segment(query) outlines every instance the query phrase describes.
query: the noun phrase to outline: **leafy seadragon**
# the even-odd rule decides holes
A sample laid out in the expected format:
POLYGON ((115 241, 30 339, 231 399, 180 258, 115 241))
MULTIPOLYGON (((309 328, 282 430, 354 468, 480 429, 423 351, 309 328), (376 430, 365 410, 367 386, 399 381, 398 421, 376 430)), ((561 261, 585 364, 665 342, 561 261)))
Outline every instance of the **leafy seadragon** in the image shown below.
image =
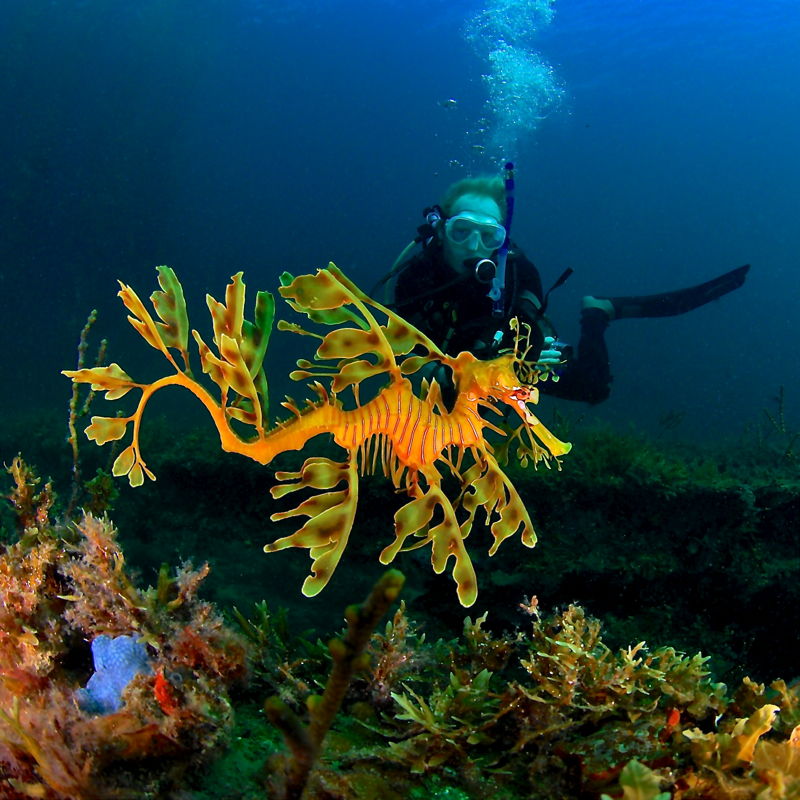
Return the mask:
POLYGON ((150 345, 163 353, 176 372, 147 385, 134 382, 118 365, 64 372, 75 382, 87 383, 113 401, 135 388, 143 392, 135 412, 129 417, 93 417, 85 434, 99 445, 124 438, 128 424, 133 422, 133 441, 114 461, 114 476, 127 475, 133 487, 155 478, 140 455, 139 434, 144 409, 152 394, 165 386, 180 385, 190 390, 208 409, 219 432, 223 450, 240 453, 264 464, 287 450, 301 450, 310 438, 329 433, 348 455, 341 463, 322 457, 307 458, 300 472, 277 472, 272 494, 276 499, 304 488, 322 489, 291 510, 273 514, 272 521, 301 516, 308 519, 297 532, 264 546, 265 553, 292 547, 308 548, 314 564, 302 592, 313 597, 326 586, 347 544, 357 507, 359 474, 374 472, 378 468, 412 499, 395 514, 395 539, 379 556, 388 565, 399 552, 431 544, 433 569, 441 574, 452 556, 460 603, 468 607, 476 601, 478 581, 464 543, 480 506, 484 509, 495 540, 489 554, 522 526, 522 543, 531 548, 537 539, 527 510, 483 435, 487 429, 509 435, 500 452, 507 458, 509 444, 515 441, 522 463, 546 461, 569 452, 571 445, 558 440, 531 413, 527 404, 538 402, 537 381, 548 368, 525 359, 528 348, 526 332, 517 328, 515 350, 483 362, 466 351, 453 358, 443 353, 423 334, 361 291, 332 264, 313 275, 282 275, 279 292, 292 307, 316 322, 338 327, 324 336, 306 331, 296 324, 279 321, 277 328, 320 338, 315 362, 333 361, 331 366, 300 360, 293 380, 314 379, 309 385, 319 398, 301 408, 289 397, 283 404, 292 416, 270 428, 267 420, 268 392, 263 363, 276 308, 271 293, 257 293, 254 323, 244 320, 245 285, 239 272, 227 287, 225 303, 206 297, 213 321, 215 353, 193 329, 203 370, 220 389, 220 400, 192 375, 188 350, 189 326, 182 286, 170 268, 158 267, 161 290, 150 296, 160 322, 155 321, 131 287, 121 284, 119 295, 131 314, 129 321, 150 345), (408 377, 434 361, 451 369, 456 393, 455 405, 448 412, 437 382, 424 380, 418 397, 408 377), (497 411, 496 401, 513 407, 523 422, 514 432, 503 423, 504 430, 486 420, 480 411, 497 411), (379 375, 389 379, 373 399, 362 405, 358 394, 361 382, 379 375), (439 465, 444 465, 462 484, 458 497, 452 503, 442 490, 439 465), (345 408, 340 395, 351 387, 356 407, 345 408), (245 437, 240 431, 247 425, 255 433, 245 437), (430 527, 438 507, 438 523, 430 527))

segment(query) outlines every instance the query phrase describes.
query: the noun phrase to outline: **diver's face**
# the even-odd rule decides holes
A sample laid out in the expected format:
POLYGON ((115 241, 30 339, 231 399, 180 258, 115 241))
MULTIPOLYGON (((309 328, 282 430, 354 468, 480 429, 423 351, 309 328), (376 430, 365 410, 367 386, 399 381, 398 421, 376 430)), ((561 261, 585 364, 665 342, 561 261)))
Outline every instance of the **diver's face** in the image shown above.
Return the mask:
POLYGON ((453 236, 446 234, 444 224, 439 232, 442 238, 445 262, 457 273, 462 274, 468 270, 463 261, 476 258, 488 258, 503 242, 496 242, 500 235, 499 231, 494 232, 497 227, 501 227, 500 220, 502 216, 499 206, 492 198, 474 194, 467 194, 458 198, 453 205, 450 220, 463 214, 467 223, 474 222, 473 230, 466 229, 453 232, 453 236))

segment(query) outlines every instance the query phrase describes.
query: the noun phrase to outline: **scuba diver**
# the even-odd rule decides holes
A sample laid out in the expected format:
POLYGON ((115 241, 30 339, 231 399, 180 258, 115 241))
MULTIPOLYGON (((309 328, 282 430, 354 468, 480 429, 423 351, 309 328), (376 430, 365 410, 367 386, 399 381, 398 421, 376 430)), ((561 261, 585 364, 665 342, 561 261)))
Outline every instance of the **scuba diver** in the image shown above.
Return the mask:
POLYGON ((597 405, 609 397, 612 378, 604 333, 609 324, 618 319, 670 316, 685 313, 741 287, 749 268, 748 264, 700 285, 663 294, 635 297, 583 297, 581 315, 581 334, 576 354, 571 346, 560 342, 546 313, 549 294, 569 277, 573 269, 568 269, 545 294, 537 268, 510 238, 514 196, 513 164, 507 163, 503 176, 460 179, 446 190, 439 205, 425 210, 426 221, 418 230, 418 235, 399 256, 392 269, 371 291, 374 298, 382 286, 386 295, 393 288, 393 296, 386 299, 386 304, 433 340, 445 352, 454 355, 467 349, 482 360, 495 357, 499 351, 513 347, 513 334, 508 323, 515 317, 531 326, 531 352, 542 352, 538 360, 551 366, 555 375, 537 386, 548 395, 597 405), (422 244, 421 252, 408 257, 415 245, 422 244))

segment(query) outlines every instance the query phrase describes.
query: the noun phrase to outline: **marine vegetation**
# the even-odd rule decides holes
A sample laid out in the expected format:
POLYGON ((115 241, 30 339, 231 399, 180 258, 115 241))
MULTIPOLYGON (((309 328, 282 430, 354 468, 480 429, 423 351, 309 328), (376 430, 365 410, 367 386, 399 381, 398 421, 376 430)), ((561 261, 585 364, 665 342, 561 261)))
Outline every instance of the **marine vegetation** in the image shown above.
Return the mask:
POLYGON ((219 389, 219 399, 192 375, 188 350, 189 326, 182 286, 170 268, 158 267, 161 290, 150 296, 160 322, 155 321, 131 287, 121 284, 119 295, 131 314, 129 321, 150 345, 164 354, 176 372, 151 383, 137 383, 116 364, 64 372, 76 383, 90 383, 93 391, 105 391, 106 400, 117 400, 136 388, 143 394, 131 416, 94 417, 85 434, 99 445, 124 438, 129 423, 133 423, 133 442, 115 459, 113 475, 127 475, 133 487, 154 476, 143 460, 139 442, 143 411, 150 397, 162 387, 179 385, 188 389, 206 406, 219 432, 222 448, 267 464, 282 452, 302 449, 310 438, 328 433, 347 454, 343 462, 319 456, 308 458, 299 472, 278 472, 275 477, 284 484, 271 488, 275 499, 307 487, 326 491, 302 501, 295 509, 272 514, 273 521, 299 516, 309 518, 297 532, 266 545, 265 553, 293 547, 309 548, 313 573, 304 581, 303 594, 313 597, 326 586, 346 547, 358 502, 358 476, 378 468, 412 499, 395 514, 395 539, 379 556, 388 565, 399 552, 431 544, 433 571, 443 573, 451 557, 460 603, 469 607, 477 598, 477 578, 464 542, 471 531, 478 508, 483 508, 494 539, 490 554, 520 529, 523 544, 532 548, 537 538, 528 512, 485 437, 486 430, 508 436, 523 463, 547 463, 569 452, 571 446, 555 438, 527 407, 538 402, 537 381, 548 376, 548 366, 529 359, 529 332, 514 322, 515 348, 485 362, 464 351, 456 357, 445 356, 426 336, 362 292, 332 264, 313 275, 282 275, 280 293, 292 307, 315 323, 337 326, 325 336, 304 330, 297 324, 280 321, 277 328, 321 339, 314 362, 334 361, 332 366, 300 360, 292 379, 307 381, 318 399, 301 408, 290 397, 282 404, 293 416, 270 427, 268 419, 268 389, 263 364, 274 316, 274 299, 268 292, 257 293, 254 323, 244 320, 245 288, 240 272, 227 287, 225 303, 206 297, 213 321, 215 354, 195 329, 191 332, 197 343, 202 369, 219 389), (438 382, 423 379, 416 395, 409 377, 430 364, 445 365, 452 373, 456 396, 452 409, 446 408, 438 382), (516 430, 489 422, 486 413, 502 414, 497 403, 511 407, 523 420, 516 430), (375 396, 362 406, 359 393, 362 383, 373 377, 386 380, 375 396), (444 494, 441 465, 461 484, 455 501, 444 494), (350 388, 355 407, 345 408, 341 395, 350 388))
MULTIPOLYGON (((374 630, 382 614, 396 599, 404 578, 394 570, 384 574, 365 603, 346 608, 347 631, 327 643, 291 633, 285 614, 258 603, 253 623, 235 611, 244 635, 233 633, 211 604, 197 597, 208 568, 161 569, 154 588, 137 589, 111 521, 87 514, 67 525, 54 521, 52 488, 41 488, 35 472, 18 458, 7 468, 16 485, 7 497, 19 525, 0 550, 0 795, 3 799, 96 800, 100 798, 198 797, 243 800, 298 798, 305 800, 388 800, 436 798, 518 800, 565 798, 649 800, 796 800, 800 793, 800 684, 775 680, 768 686, 745 679, 732 691, 709 672, 708 658, 639 642, 613 650, 603 639, 600 622, 575 604, 545 612, 533 597, 519 606, 515 628, 500 634, 489 629, 487 615, 464 619, 459 638, 429 639, 401 601, 384 627, 374 630)), ((789 646, 792 632, 787 628, 774 647, 789 646)), ((772 608, 787 626, 792 613, 772 608)))
POLYGON ((206 761, 222 747, 234 724, 229 692, 249 676, 247 639, 226 626, 213 606, 196 595, 209 570, 208 564, 196 569, 187 561, 173 572, 164 564, 155 587, 142 590, 134 584, 111 521, 88 514, 65 526, 51 520, 49 495, 31 493, 37 477, 18 457, 9 469, 17 486, 8 496, 19 524, 19 534, 0 550, 0 796, 6 800, 34 797, 58 800, 164 796, 183 780, 184 773, 206 761))
MULTIPOLYGON (((644 641, 613 652, 603 641, 600 622, 574 604, 541 618, 534 606, 516 632, 495 636, 486 627, 487 616, 465 620, 459 640, 428 642, 402 604, 383 632, 374 633, 363 657, 352 656, 354 673, 339 715, 323 741, 311 740, 319 700, 314 693, 331 661, 324 648, 269 631, 273 619, 262 606, 259 625, 248 628, 253 641, 261 640, 255 681, 281 679, 281 702, 268 701, 268 712, 290 750, 278 751, 268 762, 273 798, 300 797, 304 800, 427 797, 551 800, 557 798, 648 800, 795 800, 800 794, 800 696, 797 688, 777 679, 768 687, 745 678, 735 692, 713 678, 701 653, 689 657, 671 647, 648 648, 644 641), (301 773, 306 791, 292 793, 291 776, 301 773)), ((356 614, 347 610, 351 629, 356 614)))
POLYGON ((323 695, 309 695, 306 704, 311 716, 310 724, 306 727, 289 706, 276 695, 268 699, 265 708, 268 718, 281 732, 291 752, 271 761, 270 797, 292 799, 301 797, 308 782, 311 770, 319 754, 325 737, 341 707, 354 674, 371 666, 371 656, 367 651, 374 628, 400 594, 405 578, 398 570, 389 570, 375 585, 364 603, 351 605, 344 612, 349 627, 343 636, 332 639, 328 645, 328 653, 333 663, 323 695))

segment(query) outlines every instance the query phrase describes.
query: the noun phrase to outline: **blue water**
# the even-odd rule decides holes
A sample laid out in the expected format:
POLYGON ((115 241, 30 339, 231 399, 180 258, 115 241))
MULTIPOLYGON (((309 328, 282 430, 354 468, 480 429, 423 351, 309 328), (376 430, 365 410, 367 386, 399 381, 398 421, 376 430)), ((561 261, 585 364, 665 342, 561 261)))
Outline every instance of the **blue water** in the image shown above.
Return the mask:
MULTIPOLYGON (((145 297, 155 288, 155 264, 168 263, 184 282, 193 326, 208 333, 204 293, 222 296, 229 275, 243 268, 250 287, 275 290, 280 271, 309 272, 333 260, 367 290, 388 268, 421 223, 420 211, 467 171, 493 170, 500 155, 513 155, 517 164, 516 239, 538 266, 547 286, 570 266, 576 273, 551 299, 550 311, 563 339, 577 341, 579 302, 584 294, 645 294, 692 285, 748 262, 754 265, 743 289, 681 318, 617 321, 607 333, 615 379, 611 399, 590 413, 602 419, 657 432, 660 416, 671 410, 687 413, 678 436, 738 442, 745 427, 764 421, 783 383, 788 423, 800 428, 799 332, 800 276, 800 9, 794 0, 692 2, 556 0, 552 20, 505 44, 525 49, 551 70, 553 99, 536 122, 503 128, 490 103, 491 66, 465 34, 476 15, 501 6, 464 2, 172 0, 3 0, 0 9, 0 366, 4 377, 1 414, 22 407, 66 407, 70 386, 58 371, 73 366, 78 332, 92 307, 100 311, 96 335, 110 338, 110 356, 138 378, 159 375, 161 358, 128 329, 116 292, 119 277, 145 297)), ((276 333, 270 364, 276 384, 310 341, 276 333)), ((193 400, 175 395, 180 410, 193 400)))

